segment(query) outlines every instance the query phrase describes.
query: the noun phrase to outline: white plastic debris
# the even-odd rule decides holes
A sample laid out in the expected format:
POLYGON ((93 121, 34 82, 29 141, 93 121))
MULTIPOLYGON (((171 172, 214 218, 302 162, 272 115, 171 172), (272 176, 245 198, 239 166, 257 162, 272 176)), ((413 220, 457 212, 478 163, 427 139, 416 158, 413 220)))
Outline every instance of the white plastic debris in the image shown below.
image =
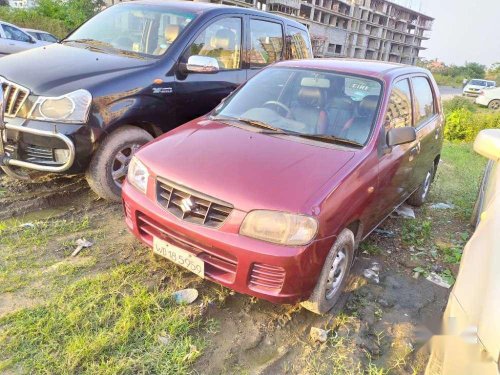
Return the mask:
POLYGON ((433 272, 432 272, 425 278, 429 281, 439 286, 449 289, 452 286, 444 280, 441 276, 433 272))
POLYGON ((311 327, 310 334, 311 340, 314 342, 319 342, 323 343, 327 341, 328 337, 328 331, 325 330, 317 327, 311 327))
POLYGON ((94 245, 93 244, 93 243, 83 238, 76 240, 76 242, 77 248, 75 249, 71 255, 71 257, 74 257, 80 253, 83 248, 89 248, 94 245))
POLYGON ((24 229, 31 228, 29 229, 34 228, 35 228, 35 225, 33 223, 27 222, 29 223, 24 223, 19 226, 24 229))
POLYGON ((394 212, 394 213, 397 217, 401 217, 409 219, 415 219, 415 213, 413 209, 409 206, 405 204, 403 204, 397 208, 394 212))
POLYGON ((172 340, 172 337, 169 335, 163 332, 158 336, 158 340, 161 344, 165 345, 169 345, 172 340))
POLYGON ((452 209, 455 207, 453 204, 443 203, 437 203, 430 206, 431 209, 437 209, 441 210, 452 209))
POLYGON ((177 304, 190 304, 194 302, 198 297, 199 294, 197 290, 192 288, 187 288, 189 289, 185 289, 177 291, 172 294, 172 296, 177 304))
POLYGON ((377 262, 372 262, 371 266, 370 267, 365 269, 363 272, 364 277, 378 284, 380 280, 379 279, 379 273, 381 269, 380 264, 377 262))

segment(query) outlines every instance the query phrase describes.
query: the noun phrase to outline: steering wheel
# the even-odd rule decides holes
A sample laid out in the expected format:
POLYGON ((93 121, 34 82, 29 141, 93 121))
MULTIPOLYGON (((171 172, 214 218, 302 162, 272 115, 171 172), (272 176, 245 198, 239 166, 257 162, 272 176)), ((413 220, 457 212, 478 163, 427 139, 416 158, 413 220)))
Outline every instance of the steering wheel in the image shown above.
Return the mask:
POLYGON ((278 101, 268 101, 263 104, 264 107, 269 106, 273 106, 285 111, 285 116, 283 117, 292 118, 293 118, 293 115, 291 111, 287 106, 282 103, 278 101))

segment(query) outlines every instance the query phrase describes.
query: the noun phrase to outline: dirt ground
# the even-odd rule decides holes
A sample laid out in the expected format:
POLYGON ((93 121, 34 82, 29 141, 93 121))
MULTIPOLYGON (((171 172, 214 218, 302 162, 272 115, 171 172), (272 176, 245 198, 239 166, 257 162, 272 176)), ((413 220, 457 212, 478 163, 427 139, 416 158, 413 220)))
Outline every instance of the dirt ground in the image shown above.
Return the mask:
MULTIPOLYGON (((199 315, 210 323, 211 329, 198 332, 208 341, 204 352, 194 364, 193 372, 201 374, 245 373, 252 374, 386 374, 417 374, 422 372, 426 361, 425 350, 420 350, 430 336, 429 323, 438 319, 446 303, 449 290, 427 281, 422 273, 418 273, 419 267, 426 267, 428 271, 442 272, 444 265, 433 257, 429 244, 444 241, 470 230, 467 222, 452 218, 444 211, 431 210, 427 208, 416 210, 417 219, 389 218, 380 228, 389 232, 389 238, 379 233, 372 234, 363 244, 349 284, 348 292, 332 313, 325 316, 316 316, 297 306, 280 306, 235 293, 207 281, 203 281, 175 267, 175 272, 164 273, 165 263, 153 260, 148 249, 141 245, 126 230, 122 217, 121 205, 108 203, 99 199, 90 191, 82 177, 47 176, 30 183, 13 181, 0 174, 0 218, 5 223, 28 224, 36 220, 87 217, 92 225, 77 234, 95 242, 100 249, 95 263, 85 269, 81 276, 122 263, 144 262, 151 271, 151 283, 164 283, 175 282, 180 287, 196 287, 200 292, 202 302, 199 315), (310 327, 318 327, 328 331, 328 340, 324 343, 315 343, 310 340, 310 327), (362 276, 368 268, 378 269, 379 282, 362 276), (425 220, 431 220, 433 224, 429 234, 425 234, 425 220)), ((35 294, 26 292, 26 287, 12 291, 0 291, 0 317, 19 309, 44 302, 35 294)), ((61 263, 67 262, 68 249, 53 249, 46 256, 57 257, 61 263)), ((90 249, 69 261, 85 263, 87 254, 95 250, 90 249)), ((31 291, 37 288, 37 281, 33 280, 29 287, 31 291)), ((66 233, 68 239, 74 240, 74 233, 66 233)), ((453 264, 452 269, 456 273, 457 266, 453 264)))

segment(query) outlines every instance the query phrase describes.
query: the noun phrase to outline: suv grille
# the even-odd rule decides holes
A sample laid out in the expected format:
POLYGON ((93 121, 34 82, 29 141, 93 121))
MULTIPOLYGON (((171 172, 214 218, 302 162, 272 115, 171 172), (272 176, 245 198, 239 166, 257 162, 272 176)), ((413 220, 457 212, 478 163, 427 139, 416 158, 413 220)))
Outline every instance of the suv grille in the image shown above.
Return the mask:
POLYGON ((156 190, 157 200, 160 205, 177 217, 186 221, 215 228, 221 226, 233 210, 233 206, 228 203, 219 200, 206 195, 175 184, 164 179, 157 178, 156 190))
POLYGON ((0 78, 4 96, 4 106, 5 110, 4 114, 8 117, 15 117, 20 109, 23 105, 28 97, 30 92, 29 90, 21 86, 7 80, 0 78))

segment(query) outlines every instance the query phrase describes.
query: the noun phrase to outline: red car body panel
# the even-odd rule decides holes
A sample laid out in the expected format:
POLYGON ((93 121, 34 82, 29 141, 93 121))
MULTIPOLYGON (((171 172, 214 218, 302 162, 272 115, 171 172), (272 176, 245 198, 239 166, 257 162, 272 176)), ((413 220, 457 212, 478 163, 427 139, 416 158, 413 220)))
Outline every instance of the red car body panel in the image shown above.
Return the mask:
MULTIPOLYGON (((238 291, 279 303, 292 303, 309 298, 316 283, 325 259, 338 234, 346 227, 352 228, 358 242, 368 234, 417 188, 413 183, 415 165, 408 162, 408 153, 412 145, 395 146, 389 153, 381 145, 381 139, 385 139, 384 118, 389 99, 389 92, 395 79, 408 75, 425 75, 431 82, 436 98, 436 122, 441 127, 439 137, 436 129, 436 143, 428 151, 431 162, 439 159, 443 119, 437 86, 429 73, 423 69, 392 64, 351 60, 321 60, 287 61, 274 65, 336 71, 376 78, 383 84, 382 98, 373 131, 365 147, 358 149, 277 135, 260 134, 258 130, 232 126, 205 116, 190 122, 162 136, 141 149, 136 155, 147 167, 150 172, 147 195, 143 194, 128 183, 124 183, 123 194, 127 224, 130 230, 147 245, 152 246, 151 232, 165 240, 194 253, 209 264, 205 274, 207 278, 238 291), (317 218, 319 225, 318 235, 310 244, 298 247, 277 245, 239 235, 239 230, 247 212, 256 209, 276 210, 311 215, 317 218), (178 184, 233 204, 235 208, 221 227, 214 229, 186 222, 169 213, 156 202, 156 176, 163 177, 178 184), (254 282, 256 273, 270 279, 265 287, 254 282), (228 262, 217 269, 217 258, 228 262)), ((421 134, 427 134, 430 130, 423 129, 421 134)))

